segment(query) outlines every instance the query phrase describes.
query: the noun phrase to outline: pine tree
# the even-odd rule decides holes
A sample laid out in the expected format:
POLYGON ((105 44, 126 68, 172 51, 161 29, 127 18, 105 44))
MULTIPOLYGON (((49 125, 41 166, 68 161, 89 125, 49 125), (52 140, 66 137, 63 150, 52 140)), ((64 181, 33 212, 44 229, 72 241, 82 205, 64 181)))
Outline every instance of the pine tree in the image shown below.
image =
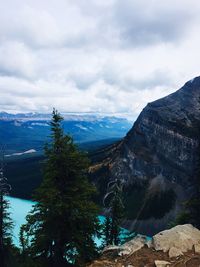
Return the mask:
POLYGON ((29 250, 33 257, 41 260, 43 266, 65 266, 68 264, 81 266, 92 259, 96 255, 97 251, 94 241, 94 235, 98 234, 99 230, 98 214, 98 210, 92 199, 95 193, 95 188, 88 182, 87 175, 89 164, 86 155, 80 152, 69 135, 65 135, 61 126, 62 118, 55 109, 52 114, 51 129, 51 143, 45 147, 46 163, 43 182, 37 191, 34 198, 37 203, 34 207, 32 211, 27 217, 27 221, 26 230, 30 238, 31 245, 29 250))
POLYGON ((22 224, 24 225, 21 225, 19 235, 19 241, 21 249, 21 258, 24 259, 25 259, 28 254, 29 245, 30 241, 28 235, 27 237, 26 224, 22 224))
POLYGON ((7 181, 7 179, 4 175, 4 165, 3 152, 1 152, 2 155, 0 171, 0 257, 1 267, 9 266, 8 265, 8 263, 9 251, 12 245, 12 234, 13 222, 11 219, 9 209, 9 201, 5 198, 7 194, 8 194, 11 188, 7 181))
POLYGON ((120 236, 121 230, 120 225, 123 217, 124 207, 122 197, 122 186, 121 182, 117 179, 112 185, 109 193, 110 199, 108 207, 109 211, 108 217, 106 217, 106 219, 104 227, 104 236, 105 242, 104 240, 105 245, 110 245, 110 244, 114 245, 118 245, 120 242, 120 236))
POLYGON ((103 229, 104 239, 103 246, 107 246, 111 244, 112 243, 111 240, 111 232, 110 234, 111 226, 111 218, 108 216, 106 216, 104 225, 103 229))

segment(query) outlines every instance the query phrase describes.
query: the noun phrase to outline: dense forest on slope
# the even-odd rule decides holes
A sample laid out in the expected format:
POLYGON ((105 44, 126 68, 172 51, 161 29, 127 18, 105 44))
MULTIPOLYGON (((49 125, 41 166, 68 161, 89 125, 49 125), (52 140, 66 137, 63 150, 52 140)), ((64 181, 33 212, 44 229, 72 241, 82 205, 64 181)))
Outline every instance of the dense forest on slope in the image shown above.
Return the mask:
MULTIPOLYGON (((45 158, 42 152, 36 152, 36 153, 20 155, 21 156, 13 156, 5 158, 7 167, 6 168, 6 175, 12 187, 11 195, 15 197, 26 199, 31 199, 34 191, 37 188, 41 182, 44 164, 45 162, 45 158)), ((86 152, 92 163, 101 160, 105 155, 105 149, 119 140, 114 138, 112 139, 108 139, 90 142, 83 143, 79 145, 80 149, 86 152)))

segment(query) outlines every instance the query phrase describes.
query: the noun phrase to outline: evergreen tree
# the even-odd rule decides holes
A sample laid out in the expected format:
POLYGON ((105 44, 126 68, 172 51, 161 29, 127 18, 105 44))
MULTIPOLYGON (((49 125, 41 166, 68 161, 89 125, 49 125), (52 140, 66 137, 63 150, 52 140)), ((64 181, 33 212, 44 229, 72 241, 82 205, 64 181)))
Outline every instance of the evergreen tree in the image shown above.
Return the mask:
POLYGON ((37 191, 34 198, 37 203, 31 212, 27 217, 26 232, 29 236, 30 244, 29 253, 35 258, 42 263, 42 266, 66 266, 70 265, 77 266, 81 266, 96 256, 97 250, 94 240, 94 235, 98 234, 99 230, 98 214, 98 210, 92 199, 96 189, 88 182, 87 175, 89 164, 86 155, 80 152, 69 135, 65 135, 61 126, 62 118, 56 110, 53 110, 51 125, 51 143, 45 147, 46 163, 43 182, 37 191))
POLYGON ((108 216, 106 216, 106 217, 103 229, 104 239, 103 246, 107 246, 111 244, 112 243, 111 240, 111 231, 110 233, 111 227, 111 218, 108 216))
POLYGON ((116 180, 113 184, 110 189, 108 196, 110 196, 109 207, 109 213, 107 218, 106 219, 104 227, 104 233, 105 245, 111 245, 109 244, 118 245, 120 241, 120 234, 121 230, 120 226, 123 216, 124 207, 122 197, 122 185, 120 180, 116 180))
POLYGON ((5 198, 6 196, 9 192, 11 188, 7 181, 7 179, 4 175, 4 168, 3 151, 1 157, 2 155, 0 170, 0 259, 1 267, 5 267, 8 266, 9 262, 10 254, 10 250, 12 246, 12 234, 13 222, 10 217, 9 206, 9 201, 5 198))
POLYGON ((26 229, 27 225, 25 224, 23 224, 22 226, 21 224, 19 236, 19 241, 21 249, 21 256, 22 260, 25 260, 27 255, 28 255, 29 246, 30 242, 29 236, 27 234, 27 227, 26 229))

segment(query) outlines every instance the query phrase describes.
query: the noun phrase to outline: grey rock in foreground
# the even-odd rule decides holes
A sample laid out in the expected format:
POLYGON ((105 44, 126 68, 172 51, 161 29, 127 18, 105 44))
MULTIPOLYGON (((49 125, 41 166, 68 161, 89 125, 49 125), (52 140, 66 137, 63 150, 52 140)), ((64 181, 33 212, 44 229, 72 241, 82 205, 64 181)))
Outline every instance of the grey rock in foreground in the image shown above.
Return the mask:
POLYGON ((99 259, 98 259, 88 266, 91 267, 129 267, 127 266, 139 267, 143 266, 144 267, 176 267, 181 266, 196 267, 200 266, 200 231, 188 223, 184 225, 179 225, 168 230, 163 231, 156 235, 152 237, 151 243, 144 237, 139 236, 134 238, 130 241, 126 243, 121 246, 114 246, 106 248, 99 259))
POLYGON ((169 267, 171 265, 170 262, 166 261, 164 261, 156 260, 155 262, 155 266, 158 267, 169 267))
POLYGON ((136 236, 135 238, 131 240, 120 246, 109 246, 105 248, 103 252, 115 250, 119 256, 130 255, 139 250, 147 243, 146 237, 144 236, 136 236))
POLYGON ((164 253, 168 253, 170 258, 176 257, 180 256, 196 247, 196 253, 200 253, 200 230, 194 227, 190 224, 183 225, 179 225, 172 228, 168 230, 163 231, 153 236, 151 242, 147 240, 144 236, 138 236, 134 238, 130 241, 120 246, 111 246, 104 249, 104 251, 115 250, 117 251, 119 256, 131 255, 146 245, 151 249, 164 252, 164 253))
POLYGON ((164 252, 169 252, 169 256, 171 257, 175 257, 179 256, 188 251, 192 250, 194 246, 199 246, 200 244, 200 231, 196 228, 194 227, 190 224, 187 224, 183 225, 179 225, 168 230, 163 231, 153 236, 152 243, 153 248, 158 251, 160 250, 164 252))

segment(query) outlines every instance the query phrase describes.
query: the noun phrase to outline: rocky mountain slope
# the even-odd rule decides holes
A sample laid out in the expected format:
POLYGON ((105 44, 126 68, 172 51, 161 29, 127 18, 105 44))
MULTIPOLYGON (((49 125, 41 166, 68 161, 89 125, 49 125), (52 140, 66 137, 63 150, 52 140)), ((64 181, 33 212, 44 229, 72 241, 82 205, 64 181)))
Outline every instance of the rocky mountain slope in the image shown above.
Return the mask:
POLYGON ((122 141, 109 148, 105 153, 106 156, 102 162, 97 162, 91 169, 92 176, 104 199, 106 205, 107 189, 111 181, 119 178, 123 183, 126 209, 127 213, 126 215, 127 219, 124 223, 129 229, 151 235, 165 228, 175 217, 179 211, 184 200, 187 199, 192 191, 194 169, 195 169, 198 141, 198 124, 200 120, 200 76, 188 82, 179 90, 168 96, 148 104, 141 113, 131 129, 122 141))

